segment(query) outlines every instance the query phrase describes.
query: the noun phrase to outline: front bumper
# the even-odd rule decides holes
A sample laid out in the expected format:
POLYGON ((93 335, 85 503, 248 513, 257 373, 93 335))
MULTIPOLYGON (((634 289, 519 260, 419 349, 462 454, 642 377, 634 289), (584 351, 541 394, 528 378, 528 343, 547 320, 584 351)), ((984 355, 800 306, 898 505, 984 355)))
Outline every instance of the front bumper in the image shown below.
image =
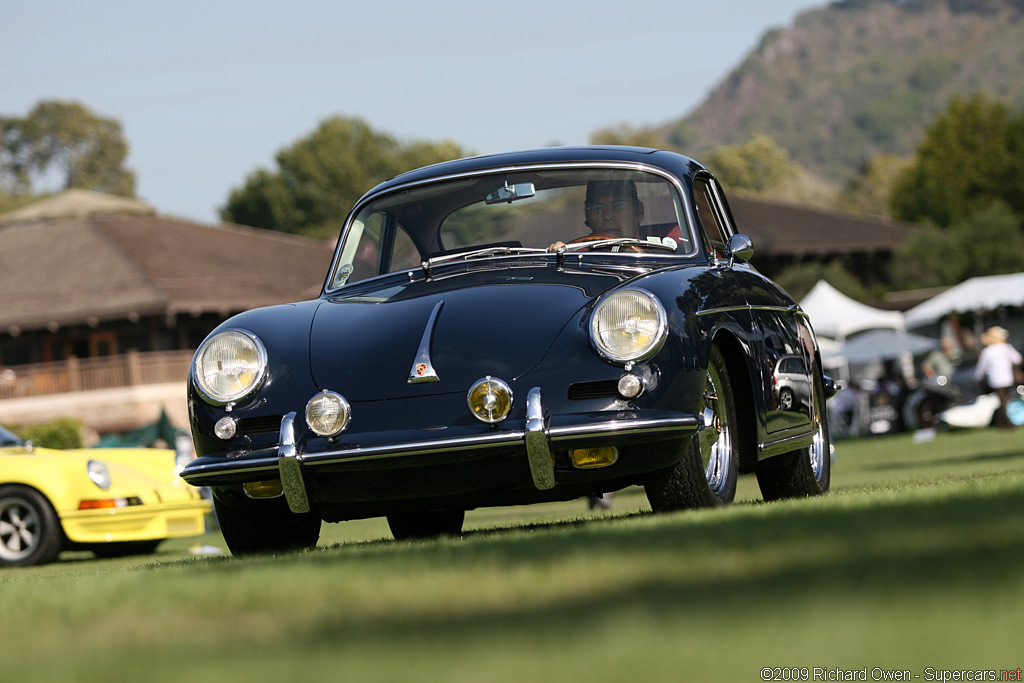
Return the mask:
POLYGON ((178 537, 200 535, 204 533, 206 516, 211 510, 210 501, 196 497, 194 500, 171 503, 155 503, 117 508, 93 510, 72 510, 60 512, 59 517, 65 534, 71 542, 86 544, 156 540, 178 537))
POLYGON ((430 462, 449 462, 505 455, 526 458, 534 489, 544 492, 558 485, 552 452, 601 445, 623 445, 640 442, 677 439, 699 430, 698 418, 690 414, 653 410, 631 410, 546 416, 539 387, 528 393, 526 419, 517 424, 508 421, 489 431, 469 436, 309 451, 304 451, 296 436, 295 426, 296 414, 291 412, 282 419, 277 447, 240 454, 200 457, 187 466, 181 476, 189 483, 198 486, 221 486, 261 480, 280 479, 290 509, 297 513, 311 510, 308 481, 322 473, 335 473, 381 466, 406 469, 430 462))

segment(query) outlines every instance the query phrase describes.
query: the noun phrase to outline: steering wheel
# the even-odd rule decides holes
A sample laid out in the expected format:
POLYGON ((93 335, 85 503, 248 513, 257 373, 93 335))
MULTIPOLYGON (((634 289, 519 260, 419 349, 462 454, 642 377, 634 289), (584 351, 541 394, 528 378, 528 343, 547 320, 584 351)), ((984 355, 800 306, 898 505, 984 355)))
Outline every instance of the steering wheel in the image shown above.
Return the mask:
MULTIPOLYGON (((568 244, 584 243, 603 240, 620 239, 611 235, 603 234, 591 234, 571 240, 568 244)), ((643 249, 639 246, 634 244, 626 245, 608 245, 602 248, 610 248, 614 246, 619 246, 621 251, 628 251, 640 253, 644 253, 643 249)))

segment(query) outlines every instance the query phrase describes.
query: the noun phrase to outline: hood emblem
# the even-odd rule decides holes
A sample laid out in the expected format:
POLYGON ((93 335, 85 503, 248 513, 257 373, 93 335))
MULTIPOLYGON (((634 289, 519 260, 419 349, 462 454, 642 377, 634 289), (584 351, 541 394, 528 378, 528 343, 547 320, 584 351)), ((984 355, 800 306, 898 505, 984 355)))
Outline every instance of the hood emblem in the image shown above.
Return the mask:
POLYGON ((440 300, 434 307, 427 321, 408 379, 409 384, 436 382, 440 379, 432 365, 430 354, 430 348, 434 328, 444 301, 440 300))

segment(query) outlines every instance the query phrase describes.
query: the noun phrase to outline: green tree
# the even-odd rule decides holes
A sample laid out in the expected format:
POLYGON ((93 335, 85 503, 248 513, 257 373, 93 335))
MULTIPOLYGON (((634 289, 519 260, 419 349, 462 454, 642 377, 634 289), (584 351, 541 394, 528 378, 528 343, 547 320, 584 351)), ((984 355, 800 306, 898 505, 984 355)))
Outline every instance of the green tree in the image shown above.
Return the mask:
POLYGON ((763 192, 779 186, 800 174, 800 168, 792 162, 788 152, 767 136, 759 134, 754 136, 746 143, 718 148, 708 156, 708 165, 725 187, 732 190, 742 190, 750 192, 763 192))
POLYGON ((856 175, 847 182, 837 199, 837 205, 841 210, 856 213, 890 217, 890 198, 894 184, 910 164, 909 160, 892 155, 877 155, 863 164, 856 175))
POLYGON ((655 148, 665 148, 665 142, 664 137, 657 128, 648 126, 635 127, 628 124, 620 124, 620 125, 596 130, 590 136, 590 143, 596 145, 620 145, 655 148))
POLYGON ((311 135, 278 152, 276 173, 262 168, 250 174, 243 186, 232 191, 225 206, 220 209, 221 219, 230 222, 293 233, 321 236, 337 232, 348 211, 360 196, 377 184, 407 170, 463 156, 463 150, 451 140, 438 143, 415 141, 403 144, 390 135, 375 131, 360 119, 334 117, 324 121, 311 135))
POLYGON ((894 250, 891 264, 891 281, 895 289, 913 289, 949 285, 957 282, 958 274, 965 270, 960 260, 962 255, 953 248, 954 240, 949 232, 930 224, 924 226, 921 232, 909 237, 894 250))
MULTIPOLYGON (((945 111, 939 115, 926 132, 911 165, 895 182, 890 202, 894 217, 912 222, 931 222, 943 228, 963 220, 997 200, 1012 202, 1024 176, 1014 178, 1015 162, 1019 169, 1020 161, 1012 159, 1011 144, 1018 123, 1012 122, 1007 106, 980 93, 967 98, 954 97, 945 111)), ((1024 206, 1013 206, 1014 210, 1021 211, 1024 206)))
POLYGON ((25 118, 0 118, 0 189, 14 195, 33 194, 35 185, 45 177, 56 175, 61 179, 61 189, 79 188, 129 197, 135 195, 135 176, 124 164, 129 151, 118 120, 98 116, 78 102, 40 101, 25 118))
POLYGON ((825 280, 839 291, 854 299, 862 301, 868 299, 868 292, 856 277, 837 262, 824 263, 815 261, 797 264, 786 269, 773 279, 791 295, 797 301, 803 298, 819 280, 825 280))
POLYGON ((894 286, 902 288, 913 288, 952 285, 970 277, 1024 271, 1024 237, 1019 216, 1004 202, 996 201, 945 230, 929 225, 924 231, 908 239, 894 253, 892 278, 894 286))

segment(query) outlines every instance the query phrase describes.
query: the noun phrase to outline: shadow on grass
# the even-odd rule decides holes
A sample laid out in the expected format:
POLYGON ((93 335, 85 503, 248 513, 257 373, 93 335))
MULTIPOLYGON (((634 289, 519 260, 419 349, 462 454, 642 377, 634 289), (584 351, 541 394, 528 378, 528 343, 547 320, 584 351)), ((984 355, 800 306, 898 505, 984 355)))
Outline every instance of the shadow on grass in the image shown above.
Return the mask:
POLYGON ((921 468, 938 468, 955 464, 971 464, 987 462, 996 462, 1022 458, 1024 452, 990 452, 951 458, 945 458, 926 460, 903 461, 888 463, 882 463, 860 466, 865 470, 887 471, 916 469, 921 468))
POLYGON ((593 557, 595 573, 617 560, 651 562, 654 569, 636 572, 600 591, 576 591, 498 604, 472 597, 473 585, 469 582, 466 602, 428 613, 323 614, 288 640, 314 648, 345 642, 347 649, 416 642, 465 644, 499 636, 514 641, 550 641, 589 625, 614 623, 624 615, 641 615, 646 620, 700 625, 736 614, 782 615, 795 608, 835 609, 864 602, 896 612, 954 596, 972 600, 981 596, 996 601, 1007 586, 1018 595, 1024 561, 1024 491, 1019 488, 982 494, 906 498, 879 504, 821 505, 816 501, 766 505, 728 516, 721 511, 664 515, 642 514, 619 518, 537 524, 515 529, 475 532, 462 541, 427 543, 372 542, 339 547, 324 552, 278 558, 282 562, 309 564, 366 563, 384 570, 404 564, 428 575, 457 563, 460 570, 501 573, 523 565, 550 565, 553 572, 563 571, 566 557, 593 557))

